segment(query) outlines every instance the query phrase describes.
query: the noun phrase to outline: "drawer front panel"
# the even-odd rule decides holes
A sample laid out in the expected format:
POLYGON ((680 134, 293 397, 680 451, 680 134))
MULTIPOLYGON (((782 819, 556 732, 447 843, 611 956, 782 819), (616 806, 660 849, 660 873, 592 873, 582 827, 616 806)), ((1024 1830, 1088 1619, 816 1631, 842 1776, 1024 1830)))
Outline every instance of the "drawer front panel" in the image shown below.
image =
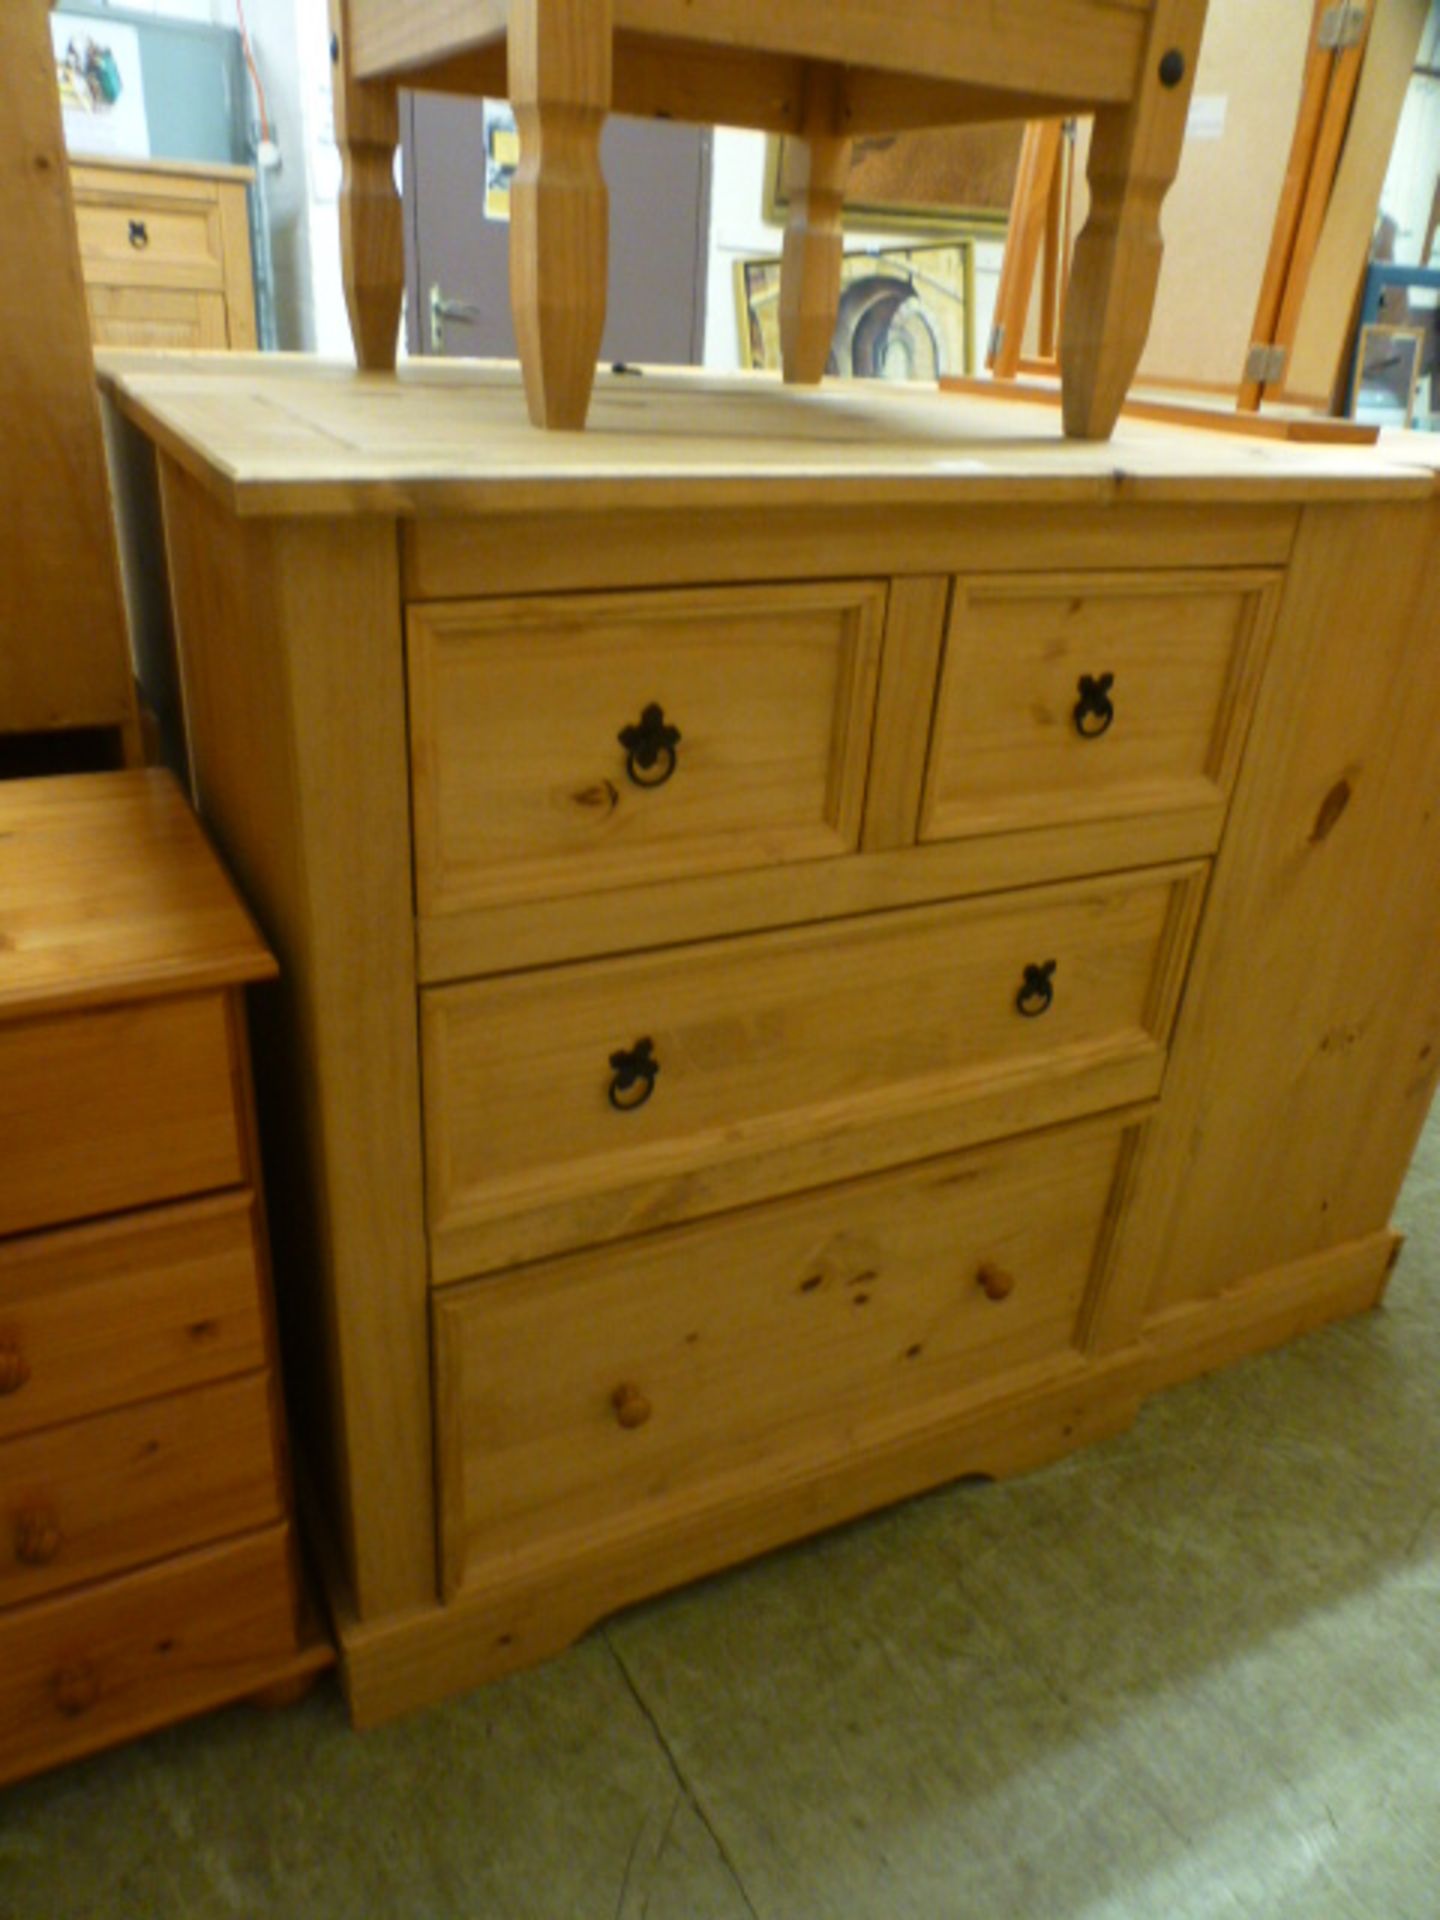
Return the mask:
POLYGON ((0 1138, 0 1234, 9 1234, 236 1184, 245 1178, 232 1081, 232 1045, 224 995, 212 994, 0 1025, 0 1084, 5 1090, 5 1123, 0 1138))
POLYGON ((1110 1117, 787 1200, 447 1291, 435 1299, 445 1574, 452 1593, 490 1558, 610 1522, 660 1520, 666 1507, 702 1500, 706 1486, 765 1465, 792 1448, 845 1455, 863 1423, 899 1418, 1072 1348, 1123 1152, 1135 1130, 1110 1117))
POLYGON ((279 1526, 243 1540, 183 1557, 66 1597, 19 1608, 0 1616, 0 1783, 205 1709, 273 1677, 275 1665, 295 1650, 296 1634, 288 1532, 279 1526))
POLYGON ((693 1176, 714 1164, 874 1125, 911 1112, 958 1110, 1004 1081, 1038 1086, 1042 1110, 1045 1081, 1122 1055, 1150 1057, 1158 1070, 1192 922, 1194 867, 1005 895, 430 991, 422 997, 428 1185, 434 1274, 442 1280, 480 1269, 468 1227, 545 1204, 555 1209, 552 1248, 599 1238, 585 1204, 599 1194, 650 1185, 627 1230, 717 1209, 734 1199, 693 1176))
POLYGON ((1227 799, 1241 752, 1278 591, 1275 574, 1212 574, 958 580, 949 622, 920 828, 921 840, 1063 825, 1077 820, 1141 815, 1227 799))
POLYGON ((267 1374, 258 1374, 192 1393, 176 1395, 5 1442, 0 1451, 0 1607, 116 1572, 277 1519, 280 1513, 267 1374))
POLYGON ((80 198, 75 209, 85 277, 109 283, 197 289, 224 290, 223 255, 218 208, 212 198, 188 202, 152 193, 80 198))
POLYGON ((421 607, 409 615, 409 661, 418 899, 422 915, 615 887, 695 873, 737 870, 843 854, 858 845, 885 597, 883 584, 740 588, 421 607))
POLYGON ((0 1243, 0 1439, 263 1367, 266 1360, 251 1196, 240 1194, 0 1243))
POLYGON ((225 299, 220 293, 157 288, 93 285, 86 288, 93 341, 100 346, 158 348, 201 351, 222 350, 229 345, 225 299))

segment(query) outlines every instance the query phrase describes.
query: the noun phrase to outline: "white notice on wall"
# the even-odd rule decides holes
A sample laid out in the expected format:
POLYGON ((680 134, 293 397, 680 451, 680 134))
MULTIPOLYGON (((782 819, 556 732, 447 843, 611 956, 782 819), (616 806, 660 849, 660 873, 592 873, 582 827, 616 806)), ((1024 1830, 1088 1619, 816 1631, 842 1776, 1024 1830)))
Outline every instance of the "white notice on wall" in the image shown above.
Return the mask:
POLYGON ((139 36, 134 26, 90 16, 55 13, 50 21, 67 148, 73 153, 142 158, 150 153, 139 36))
POLYGON ((1187 121, 1186 138, 1194 140, 1219 140, 1224 132, 1229 96, 1217 94, 1198 94, 1192 97, 1187 121))

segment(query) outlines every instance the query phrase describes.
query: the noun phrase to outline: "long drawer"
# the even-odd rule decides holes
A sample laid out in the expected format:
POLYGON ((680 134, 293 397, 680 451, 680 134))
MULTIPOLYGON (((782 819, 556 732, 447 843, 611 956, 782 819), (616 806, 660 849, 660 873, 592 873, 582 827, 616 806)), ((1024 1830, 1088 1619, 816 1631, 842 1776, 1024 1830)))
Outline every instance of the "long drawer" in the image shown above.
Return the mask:
POLYGON ((945 646, 920 825, 924 842, 1017 829, 1058 828, 1077 821, 1148 816, 1165 809, 1224 807, 1237 769, 1279 590, 1277 573, 1239 572, 969 577, 956 581, 945 646))
POLYGON ((704 1503, 707 1490, 754 1470, 771 1475, 787 1451, 846 1457, 865 1428, 982 1390, 992 1381, 1071 1351, 1100 1257, 1111 1194, 1136 1128, 1125 1117, 1108 1116, 613 1246, 445 1291, 434 1302, 445 1583, 452 1594, 489 1561, 568 1534, 661 1524, 667 1512, 704 1503))
POLYGON ((883 582, 819 583, 412 607, 407 624, 417 893, 421 915, 832 856, 858 846, 886 595, 883 582))
POLYGON ((433 990, 422 997, 427 1189, 436 1280, 661 1224, 1155 1093, 1196 912, 1203 869, 1192 866, 984 898, 433 990))
POLYGON ((281 1526, 161 1564, 139 1573, 0 1614, 0 1783, 197 1712, 273 1679, 276 1667, 294 1651, 296 1634, 288 1531, 281 1526))
POLYGON ((0 1448, 0 1608, 132 1567, 281 1517, 268 1375, 256 1374, 16 1438, 0 1448))
POLYGON ((15 1233, 242 1183, 245 1173, 232 1081, 234 1054, 225 996, 217 992, 0 1025, 0 1086, 4 1086, 4 1121, 0 1133, 0 1234, 15 1233))
POLYGON ((171 179, 158 189, 133 180, 118 182, 112 189, 85 184, 77 195, 76 220, 82 260, 88 277, 104 282, 141 283, 179 288, 223 290, 224 280, 223 247, 219 212, 214 191, 171 179))
POLYGON ((264 1367, 266 1358, 261 1318, 253 1198, 245 1190, 175 1207, 148 1210, 87 1226, 0 1241, 0 1439, 264 1367))

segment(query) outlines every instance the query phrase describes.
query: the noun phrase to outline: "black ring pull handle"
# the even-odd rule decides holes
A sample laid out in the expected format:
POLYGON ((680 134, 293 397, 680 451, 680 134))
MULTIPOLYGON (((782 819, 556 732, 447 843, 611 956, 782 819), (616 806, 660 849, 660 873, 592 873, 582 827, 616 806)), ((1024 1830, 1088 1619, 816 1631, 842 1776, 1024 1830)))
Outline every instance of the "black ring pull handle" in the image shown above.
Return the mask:
POLYGON ((1107 672, 1098 676, 1082 675, 1078 683, 1078 698, 1073 713, 1075 728, 1084 739, 1097 738, 1107 732, 1115 717, 1115 708, 1110 696, 1116 676, 1107 672))
POLYGON ((1024 1018, 1036 1018, 1045 1013, 1052 1005, 1054 997, 1053 978, 1057 963, 1053 959, 1040 964, 1025 965, 1022 984, 1015 1001, 1017 1010, 1024 1018))
POLYGON ((651 703, 643 710, 639 724, 627 726, 618 734, 618 742, 626 751, 626 772, 632 783, 643 788, 656 788, 666 783, 676 770, 677 758, 676 749, 682 737, 679 729, 665 722, 663 710, 659 704, 651 703))
POLYGON ((145 221, 138 219, 130 219, 128 223, 128 233, 129 245, 138 250, 144 250, 149 244, 148 228, 145 221))
POLYGON ((609 1102, 614 1109, 621 1112, 634 1111, 646 1103, 653 1092, 661 1064, 654 1058, 652 1038, 639 1039, 631 1048, 618 1050, 609 1056, 612 1075, 608 1092, 609 1102))

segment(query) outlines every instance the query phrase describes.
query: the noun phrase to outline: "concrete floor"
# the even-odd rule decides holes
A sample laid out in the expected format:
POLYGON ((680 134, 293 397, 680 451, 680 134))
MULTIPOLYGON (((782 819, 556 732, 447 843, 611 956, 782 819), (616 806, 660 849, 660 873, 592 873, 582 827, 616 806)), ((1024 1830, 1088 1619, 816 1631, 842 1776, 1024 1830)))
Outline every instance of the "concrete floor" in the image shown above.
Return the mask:
POLYGON ((1410 1241, 1384 1311, 1154 1401, 1131 1434, 1013 1484, 952 1489, 623 1616, 553 1664, 363 1738, 350 1735, 333 1686, 286 1715, 230 1711, 0 1795, 0 1914, 7 1920, 230 1920, 1040 1920, 1438 1920, 1440 1900, 1440 1122, 1433 1122, 1401 1206, 1410 1241))

